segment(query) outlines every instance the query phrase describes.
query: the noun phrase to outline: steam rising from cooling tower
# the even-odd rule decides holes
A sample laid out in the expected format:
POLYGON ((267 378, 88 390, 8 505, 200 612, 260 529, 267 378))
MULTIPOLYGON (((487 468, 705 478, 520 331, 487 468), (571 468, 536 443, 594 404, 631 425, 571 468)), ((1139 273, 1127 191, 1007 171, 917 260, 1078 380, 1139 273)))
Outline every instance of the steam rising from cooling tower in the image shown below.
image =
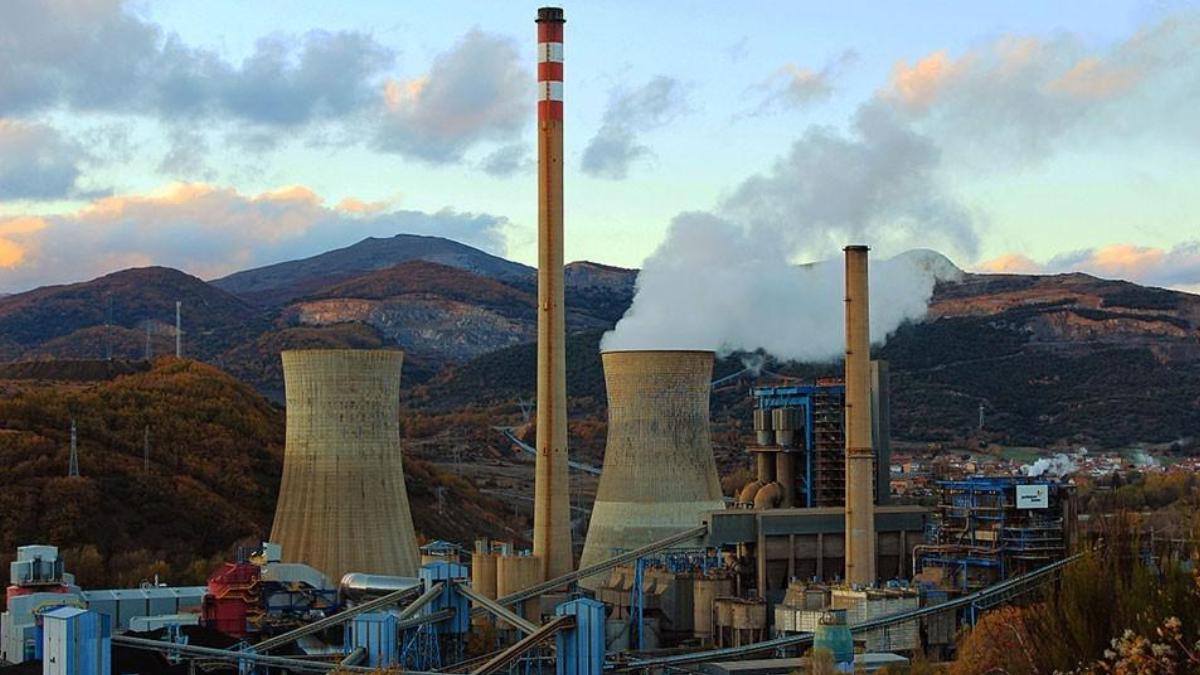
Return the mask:
MULTIPOLYGON (((812 361, 834 360, 841 354, 843 342, 842 311, 842 267, 839 260, 827 260, 808 265, 795 265, 786 245, 707 213, 688 213, 675 218, 660 248, 646 261, 638 277, 634 302, 614 330, 605 335, 601 349, 700 349, 721 352, 762 349, 779 358, 812 361)), ((880 341, 906 321, 924 317, 936 280, 956 278, 962 273, 947 259, 933 251, 914 250, 877 263, 873 268, 871 330, 880 341)))
POLYGON ((419 563, 419 553, 406 490, 399 437, 399 388, 403 352, 379 350, 310 350, 282 352, 287 408, 286 444, 282 482, 270 540, 281 545, 285 559, 311 565, 332 579, 340 579, 347 571, 400 576, 416 576, 419 563))
POLYGON ((627 351, 602 353, 608 397, 608 435, 603 468, 580 565, 585 567, 605 560, 618 551, 630 550, 698 525, 707 512, 724 508, 710 437, 709 402, 713 353, 700 351, 627 351))

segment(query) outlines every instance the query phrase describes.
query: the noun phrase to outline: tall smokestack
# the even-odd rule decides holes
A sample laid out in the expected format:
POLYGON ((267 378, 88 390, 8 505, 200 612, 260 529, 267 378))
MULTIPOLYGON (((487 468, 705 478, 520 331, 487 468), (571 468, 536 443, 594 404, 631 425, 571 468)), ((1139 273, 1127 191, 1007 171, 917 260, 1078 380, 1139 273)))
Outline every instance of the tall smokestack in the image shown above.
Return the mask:
MULTIPOLYGON (((604 463, 580 564, 583 568, 606 560, 617 551, 631 550, 700 525, 707 513, 724 507, 710 436, 709 405, 714 354, 706 351, 611 351, 602 353, 608 399, 608 430, 604 463)), ((603 579, 583 579, 580 584, 590 588, 603 579)))
POLYGON ((845 554, 846 580, 853 585, 873 585, 876 579, 875 526, 874 522, 871 387, 868 282, 868 247, 859 245, 845 247, 845 316, 846 338, 845 369, 845 437, 846 449, 845 554))
POLYGON ((566 402, 565 357, 563 218, 563 30, 565 21, 562 8, 544 7, 538 10, 537 26, 538 38, 538 193, 539 197, 538 286, 537 446, 533 547, 534 556, 541 558, 543 577, 549 579, 568 573, 574 568, 570 518, 566 402))

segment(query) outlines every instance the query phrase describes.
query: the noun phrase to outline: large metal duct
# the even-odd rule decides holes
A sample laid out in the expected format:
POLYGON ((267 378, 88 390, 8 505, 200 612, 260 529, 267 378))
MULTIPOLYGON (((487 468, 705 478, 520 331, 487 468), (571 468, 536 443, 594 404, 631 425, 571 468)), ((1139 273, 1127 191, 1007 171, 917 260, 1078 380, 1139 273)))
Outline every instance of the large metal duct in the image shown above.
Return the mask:
POLYGON ((542 7, 537 14, 538 68, 538 315, 536 447, 533 553, 541 561, 543 578, 550 579, 569 573, 574 567, 570 512, 566 408, 563 213, 563 13, 561 8, 542 7))
MULTIPOLYGON (((724 508, 710 437, 709 402, 713 354, 706 351, 611 351, 602 354, 608 397, 608 427, 603 469, 580 564, 581 568, 604 561, 618 551, 631 550, 695 526, 705 520, 705 513, 724 508)), ((583 586, 594 589, 603 579, 591 578, 580 581, 583 586)))
POLYGON ((874 516, 871 387, 868 281, 868 248, 864 246, 846 246, 845 251, 845 317, 846 339, 845 366, 845 445, 846 449, 845 556, 846 580, 853 585, 871 586, 876 582, 875 528, 874 516))
POLYGON ((310 350, 282 352, 287 410, 286 439, 283 476, 270 540, 281 545, 283 560, 306 563, 334 580, 350 572, 409 577, 417 576, 419 553, 406 491, 399 438, 399 386, 403 352, 381 350, 310 350))

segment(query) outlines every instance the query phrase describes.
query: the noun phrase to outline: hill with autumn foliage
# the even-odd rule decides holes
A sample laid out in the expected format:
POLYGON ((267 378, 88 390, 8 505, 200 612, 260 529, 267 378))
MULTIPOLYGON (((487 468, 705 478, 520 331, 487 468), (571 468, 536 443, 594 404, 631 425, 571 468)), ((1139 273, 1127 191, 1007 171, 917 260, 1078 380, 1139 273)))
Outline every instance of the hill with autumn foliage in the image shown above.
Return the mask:
MULTIPOLYGON (((0 564, 12 558, 17 546, 35 542, 59 545, 83 585, 135 584, 156 574, 173 583, 201 583, 214 563, 233 554, 236 543, 255 543, 269 534, 281 472, 284 440, 284 413, 250 387, 211 366, 194 361, 163 358, 141 372, 105 374, 102 369, 91 369, 99 379, 79 377, 89 369, 70 369, 74 379, 42 366, 37 380, 21 377, 29 372, 0 372, 13 378, 0 381, 0 517, 0 564), (68 477, 70 420, 77 426, 80 476, 68 477), (150 427, 149 464, 144 465, 145 428, 150 427)), ((418 531, 428 538, 467 539, 475 532, 500 536, 513 536, 498 507, 467 483, 418 460, 406 460, 406 475, 418 531), (445 499, 466 505, 447 518, 432 509, 440 491, 445 499)))

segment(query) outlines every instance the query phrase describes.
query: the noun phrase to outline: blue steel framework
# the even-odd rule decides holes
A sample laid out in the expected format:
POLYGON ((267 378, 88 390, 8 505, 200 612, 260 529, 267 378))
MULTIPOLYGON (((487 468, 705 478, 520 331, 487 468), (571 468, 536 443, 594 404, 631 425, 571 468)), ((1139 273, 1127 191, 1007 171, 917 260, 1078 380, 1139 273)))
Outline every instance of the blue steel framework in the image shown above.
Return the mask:
POLYGON ((1069 487, 1057 481, 1032 477, 997 477, 975 476, 964 480, 938 481, 942 498, 927 528, 926 545, 920 548, 916 556, 917 572, 929 565, 959 572, 961 589, 965 591, 984 587, 1015 574, 1027 572, 1066 556, 1068 541, 1067 527, 1069 487), (1047 490, 1047 508, 1018 508, 1016 498, 1016 486, 1044 486, 1047 490), (972 571, 981 571, 972 582, 972 571))
POLYGON ((813 472, 813 461, 816 448, 814 400, 818 394, 844 397, 845 387, 840 384, 816 384, 812 385, 795 385, 771 387, 757 387, 752 390, 756 408, 766 410, 789 407, 802 409, 805 422, 803 438, 804 467, 803 482, 805 497, 805 507, 814 507, 813 472))

